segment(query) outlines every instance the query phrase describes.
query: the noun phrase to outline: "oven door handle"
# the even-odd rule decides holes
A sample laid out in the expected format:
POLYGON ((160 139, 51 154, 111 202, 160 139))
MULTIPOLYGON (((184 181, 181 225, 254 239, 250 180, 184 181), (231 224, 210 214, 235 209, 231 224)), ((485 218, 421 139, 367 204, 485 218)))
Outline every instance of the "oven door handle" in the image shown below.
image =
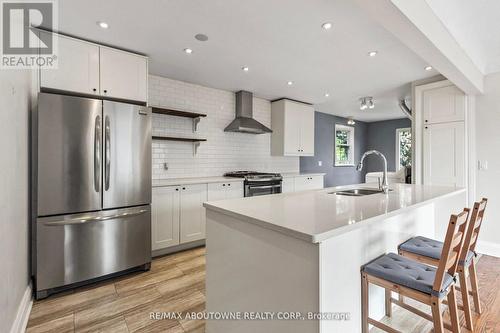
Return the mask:
POLYGON ((280 185, 267 185, 265 186, 249 186, 249 189, 263 189, 278 188, 282 186, 280 185))

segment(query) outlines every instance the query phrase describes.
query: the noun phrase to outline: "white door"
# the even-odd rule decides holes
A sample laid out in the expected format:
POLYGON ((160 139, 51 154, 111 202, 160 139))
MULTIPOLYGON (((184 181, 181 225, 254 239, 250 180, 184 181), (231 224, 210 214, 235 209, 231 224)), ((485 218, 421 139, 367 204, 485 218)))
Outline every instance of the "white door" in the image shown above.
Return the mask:
POLYGON ((293 155, 297 156, 301 154, 300 151, 300 134, 301 120, 302 120, 300 112, 301 110, 300 106, 293 102, 285 101, 284 128, 284 155, 293 155))
MULTIPOLYGON (((99 81, 99 47, 94 44, 55 34, 53 38, 57 38, 58 46, 58 64, 57 69, 40 69, 40 84, 42 88, 46 88, 69 91, 86 94, 93 94, 98 95, 100 90, 99 81)), ((40 32, 40 34, 51 35, 47 32, 40 32)))
POLYGON ((423 184, 431 185, 457 186, 461 187, 465 186, 465 130, 463 122, 452 122, 448 123, 434 124, 424 126, 423 135, 423 162, 424 168, 423 177, 424 175, 423 184))
POLYGON ((110 97, 138 101, 147 101, 147 58, 122 51, 105 47, 100 47, 100 69, 101 95, 110 97))
POLYGON ((314 109, 309 106, 305 106, 300 114, 301 118, 300 137, 300 148, 302 156, 314 156, 314 109))
POLYGON ((185 243, 206 238, 205 237, 205 209, 202 204, 207 201, 207 184, 195 184, 193 185, 186 185, 181 187, 180 204, 180 242, 185 243))
POLYGON ((244 197, 244 193, 243 182, 231 182, 226 184, 226 199, 242 198, 244 197))
POLYGON ((423 109, 424 125, 436 123, 456 121, 463 121, 464 119, 466 103, 466 97, 464 93, 454 85, 430 89, 423 92, 423 109))
POLYGON ((225 183, 209 183, 208 186, 208 201, 213 201, 222 200, 226 199, 226 188, 225 183))
POLYGON ((173 186, 167 187, 154 187, 152 193, 152 250, 156 250, 161 249, 179 244, 179 219, 180 191, 179 187, 173 186))

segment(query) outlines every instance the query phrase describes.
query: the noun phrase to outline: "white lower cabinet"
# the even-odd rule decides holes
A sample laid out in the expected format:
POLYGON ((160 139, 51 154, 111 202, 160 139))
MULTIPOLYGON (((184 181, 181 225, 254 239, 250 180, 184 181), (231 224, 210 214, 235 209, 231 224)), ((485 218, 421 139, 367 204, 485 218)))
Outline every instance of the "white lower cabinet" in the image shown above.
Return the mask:
POLYGON ((294 192, 295 190, 295 181, 294 177, 286 177, 282 179, 282 193, 287 193, 294 192))
POLYGON ((304 176, 298 176, 294 177, 294 191, 300 191, 318 189, 322 189, 324 186, 323 182, 324 176, 318 175, 314 175, 310 176, 306 175, 304 176))
POLYGON ((238 198, 243 198, 244 194, 243 186, 243 182, 239 181, 234 182, 210 183, 208 185, 208 201, 213 201, 229 199, 238 198))
POLYGON ((205 210, 203 206, 203 202, 207 201, 207 184, 195 184, 189 185, 158 187, 153 188, 152 197, 152 250, 157 250, 205 238, 205 210))
POLYGON ((205 222, 206 218, 203 203, 207 201, 207 184, 196 184, 192 185, 181 186, 180 203, 180 242, 183 243, 199 240, 205 238, 205 222))
POLYGON ((179 223, 180 197, 178 187, 168 186, 170 187, 159 187, 153 188, 152 203, 152 250, 155 250, 177 245, 179 244, 179 223))

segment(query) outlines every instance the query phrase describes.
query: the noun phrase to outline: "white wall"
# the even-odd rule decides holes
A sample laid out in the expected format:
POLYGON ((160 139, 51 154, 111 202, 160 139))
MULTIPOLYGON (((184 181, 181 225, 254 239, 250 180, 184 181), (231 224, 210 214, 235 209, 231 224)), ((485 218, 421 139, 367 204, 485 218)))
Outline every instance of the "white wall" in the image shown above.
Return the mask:
POLYGON ((487 197, 489 201, 486 211, 486 215, 479 239, 479 250, 483 249, 487 253, 496 255, 500 257, 500 145, 500 73, 485 76, 485 82, 484 95, 476 96, 476 152, 478 161, 488 161, 488 170, 477 170, 476 187, 476 194, 478 198, 483 197, 487 197))
MULTIPOLYGON (((197 155, 193 156, 192 144, 183 142, 159 141, 153 141, 153 179, 159 179, 185 177, 214 176, 220 176, 226 172, 238 170, 246 170, 284 172, 295 172, 299 170, 299 157, 274 157, 270 155, 270 134, 255 135, 251 134, 223 132, 224 128, 235 118, 235 97, 233 92, 210 88, 157 76, 149 75, 149 105, 154 106, 170 107, 208 114, 201 120, 197 133, 192 133, 192 121, 188 118, 160 115, 153 115, 153 134, 190 137, 195 135, 201 138, 206 138, 208 142, 202 142, 197 155), (168 162, 168 170, 163 169, 163 162, 168 162)), ((254 118, 270 128, 271 121, 271 106, 269 101, 263 99, 253 98, 254 118)))
POLYGON ((28 248, 29 231, 28 227, 29 219, 29 140, 29 103, 31 76, 28 71, 0 69, 0 202, 0 331, 8 332, 14 323, 20 305, 29 283, 29 255, 28 248))

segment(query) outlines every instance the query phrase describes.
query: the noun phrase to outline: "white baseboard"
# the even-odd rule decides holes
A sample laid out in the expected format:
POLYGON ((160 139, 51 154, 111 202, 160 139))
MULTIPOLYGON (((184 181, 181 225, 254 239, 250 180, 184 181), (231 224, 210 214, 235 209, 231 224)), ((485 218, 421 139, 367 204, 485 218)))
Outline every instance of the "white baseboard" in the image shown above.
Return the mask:
POLYGON ((28 285, 23 296, 19 305, 15 320, 11 328, 10 333, 23 333, 25 332, 31 310, 32 304, 33 304, 32 291, 31 285, 28 285))
POLYGON ((498 243, 483 241, 478 241, 476 249, 478 253, 479 253, 492 256, 499 258, 500 258, 500 244, 498 243))

